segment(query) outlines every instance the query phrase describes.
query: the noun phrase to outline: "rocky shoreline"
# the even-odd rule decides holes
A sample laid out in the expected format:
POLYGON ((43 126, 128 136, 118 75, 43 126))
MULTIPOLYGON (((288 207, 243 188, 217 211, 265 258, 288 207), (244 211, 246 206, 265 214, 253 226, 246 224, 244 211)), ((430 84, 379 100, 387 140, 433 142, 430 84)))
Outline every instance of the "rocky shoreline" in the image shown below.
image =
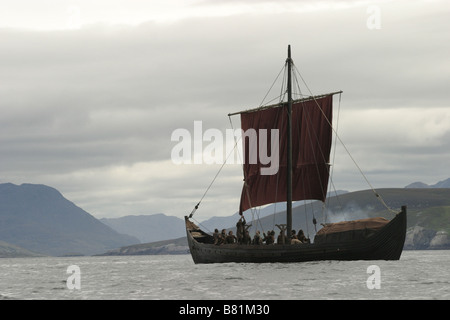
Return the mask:
POLYGON ((97 256, 105 256, 128 255, 168 255, 189 254, 189 249, 186 237, 176 239, 156 242, 140 244, 123 247, 107 251, 106 253, 100 254, 97 256))
POLYGON ((407 231, 404 248, 404 250, 441 250, 450 249, 450 237, 447 232, 443 231, 437 231, 429 229, 424 228, 419 226, 411 227, 407 231))

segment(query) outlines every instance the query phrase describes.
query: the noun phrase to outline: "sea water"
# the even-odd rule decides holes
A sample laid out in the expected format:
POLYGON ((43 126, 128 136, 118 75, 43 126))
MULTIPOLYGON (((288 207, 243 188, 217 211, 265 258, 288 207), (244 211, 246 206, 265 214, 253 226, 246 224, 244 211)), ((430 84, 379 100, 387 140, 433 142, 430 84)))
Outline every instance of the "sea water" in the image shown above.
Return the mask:
POLYGON ((450 251, 404 251, 399 261, 322 261, 318 262, 250 264, 234 263, 199 265, 194 264, 190 255, 105 256, 77 257, 0 258, 0 299, 24 299, 65 300, 69 299, 98 300, 138 299, 165 300, 281 300, 323 299, 434 299, 443 300, 450 299, 450 251))

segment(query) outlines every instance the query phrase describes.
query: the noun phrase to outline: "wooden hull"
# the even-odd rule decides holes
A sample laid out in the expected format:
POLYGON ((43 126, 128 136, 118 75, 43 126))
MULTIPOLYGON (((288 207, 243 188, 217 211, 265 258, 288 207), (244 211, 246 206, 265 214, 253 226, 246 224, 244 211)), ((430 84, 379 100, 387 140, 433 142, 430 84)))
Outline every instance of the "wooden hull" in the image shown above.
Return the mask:
POLYGON ((361 241, 348 241, 314 244, 268 245, 241 245, 237 244, 215 245, 212 242, 212 237, 201 230, 186 218, 186 226, 188 243, 192 257, 195 263, 226 263, 230 262, 247 263, 301 262, 308 261, 331 260, 399 260, 403 249, 406 232, 406 207, 402 207, 402 211, 395 216, 388 224, 371 236, 361 241))

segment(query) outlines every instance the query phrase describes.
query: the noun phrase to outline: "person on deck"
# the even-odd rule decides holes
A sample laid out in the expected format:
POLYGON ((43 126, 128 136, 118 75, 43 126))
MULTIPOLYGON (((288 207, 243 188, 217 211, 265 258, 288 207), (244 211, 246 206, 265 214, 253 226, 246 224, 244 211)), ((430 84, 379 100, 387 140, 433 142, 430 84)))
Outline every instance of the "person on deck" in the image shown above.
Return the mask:
POLYGON ((291 231, 291 239, 297 239, 296 231, 294 229, 292 230, 291 231))
POLYGON ((226 229, 222 229, 221 234, 220 233, 219 238, 218 245, 225 244, 226 242, 226 237, 227 237, 226 233, 226 229))
POLYGON ((301 244, 303 243, 299 240, 298 239, 298 238, 296 234, 295 230, 292 230, 291 235, 291 244, 301 244))
POLYGON ((255 245, 260 245, 262 244, 262 240, 260 235, 260 231, 258 230, 257 230, 254 236, 252 244, 255 245))
POLYGON ((220 238, 220 234, 217 228, 216 228, 213 235, 214 243, 216 245, 220 244, 219 243, 220 238))
POLYGON ((251 244, 252 241, 248 230, 246 230, 242 240, 242 244, 246 244, 247 245, 251 244))
POLYGON ((280 244, 285 244, 285 236, 283 232, 284 231, 280 231, 280 232, 277 238, 277 244, 282 245, 280 244))
POLYGON ((228 244, 232 244, 236 243, 237 238, 236 237, 231 230, 230 230, 226 238, 226 243, 228 244))
POLYGON ((274 237, 275 233, 272 229, 272 231, 269 231, 267 235, 267 237, 265 233, 263 233, 263 237, 264 235, 263 241, 264 241, 266 245, 270 245, 274 244, 275 240, 275 238, 274 237))
POLYGON ((297 239, 302 243, 308 243, 308 239, 306 238, 302 229, 300 229, 297 235, 297 239))
POLYGON ((237 241, 240 245, 242 243, 245 232, 245 228, 246 222, 244 217, 243 214, 236 224, 236 233, 237 241))

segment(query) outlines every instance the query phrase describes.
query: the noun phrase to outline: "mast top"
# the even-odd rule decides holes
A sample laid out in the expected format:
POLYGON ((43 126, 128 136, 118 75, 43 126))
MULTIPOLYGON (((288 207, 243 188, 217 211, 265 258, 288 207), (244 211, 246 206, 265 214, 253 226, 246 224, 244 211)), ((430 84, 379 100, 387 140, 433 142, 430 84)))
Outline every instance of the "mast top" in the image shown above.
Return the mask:
POLYGON ((292 63, 291 54, 291 47, 292 46, 288 45, 288 56, 286 62, 292 63))

